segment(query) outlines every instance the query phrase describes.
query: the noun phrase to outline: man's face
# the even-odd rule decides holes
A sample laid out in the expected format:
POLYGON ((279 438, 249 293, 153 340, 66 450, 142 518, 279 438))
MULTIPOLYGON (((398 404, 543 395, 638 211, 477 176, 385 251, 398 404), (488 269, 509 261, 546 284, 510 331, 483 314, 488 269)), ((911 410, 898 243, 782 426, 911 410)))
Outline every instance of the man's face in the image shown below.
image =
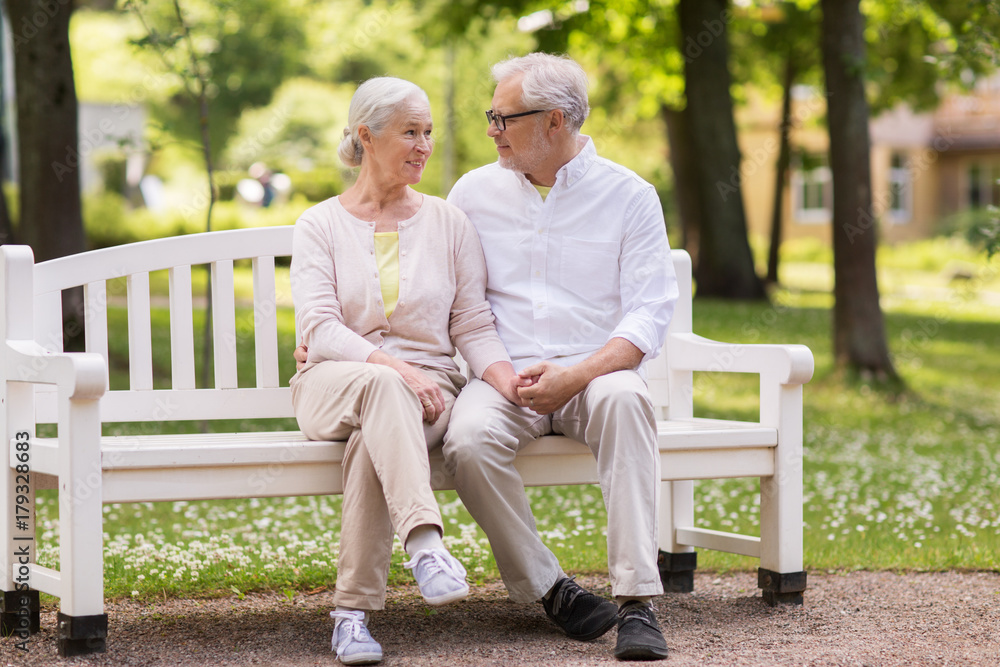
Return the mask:
MULTIPOLYGON (((527 174, 536 169, 548 154, 550 142, 544 130, 550 114, 542 113, 506 120, 506 130, 500 132, 494 123, 489 124, 488 135, 496 142, 500 167, 527 174)), ((523 74, 505 80, 497 85, 492 101, 492 110, 498 114, 509 115, 528 111, 521 102, 523 74)))

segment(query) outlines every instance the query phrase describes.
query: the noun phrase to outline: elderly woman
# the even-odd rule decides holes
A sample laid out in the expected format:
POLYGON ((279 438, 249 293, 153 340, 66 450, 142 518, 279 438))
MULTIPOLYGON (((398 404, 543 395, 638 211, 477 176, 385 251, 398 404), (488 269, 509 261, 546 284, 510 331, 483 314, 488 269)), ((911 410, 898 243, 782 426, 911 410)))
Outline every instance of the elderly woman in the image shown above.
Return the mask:
POLYGON ((494 327, 492 314, 484 295, 486 275, 482 248, 472 224, 462 212, 438 198, 422 195, 410 187, 419 182, 433 149, 431 112, 426 94, 412 82, 384 76, 364 82, 354 95, 339 155, 344 164, 360 168, 357 181, 342 194, 308 209, 296 222, 291 271, 297 325, 308 357, 290 383, 298 425, 310 439, 348 441, 343 462, 344 498, 332 644, 343 664, 363 664, 381 661, 382 649, 366 629, 370 611, 383 608, 394 529, 410 558, 405 567, 412 570, 423 597, 431 605, 447 604, 468 595, 465 570, 442 543, 442 520, 430 484, 428 449, 440 446, 454 400, 465 381, 452 358, 457 347, 474 372, 518 405, 516 374, 494 327))

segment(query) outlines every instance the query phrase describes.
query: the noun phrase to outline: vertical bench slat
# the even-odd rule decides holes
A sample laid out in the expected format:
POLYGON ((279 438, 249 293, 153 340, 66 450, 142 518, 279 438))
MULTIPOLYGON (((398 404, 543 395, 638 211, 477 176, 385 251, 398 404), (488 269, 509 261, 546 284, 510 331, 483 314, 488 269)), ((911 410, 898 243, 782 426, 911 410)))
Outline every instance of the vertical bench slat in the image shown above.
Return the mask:
POLYGON ((278 388, 279 377, 278 368, 277 323, 277 312, 275 278, 275 264, 274 257, 257 257, 252 260, 253 274, 254 309, 253 316, 255 331, 256 377, 257 388, 278 388))
POLYGON ((129 373, 131 390, 149 390, 153 388, 152 366, 149 273, 137 273, 127 276, 127 294, 129 345, 129 373))
MULTIPOLYGON (((55 352, 61 352, 63 348, 62 327, 62 304, 60 291, 54 291, 35 296, 35 308, 33 317, 35 340, 46 349, 55 352)), ((35 393, 39 398, 36 404, 36 409, 47 400, 51 399, 54 406, 54 399, 57 390, 54 385, 34 385, 35 393)))
POLYGON ((62 295, 60 291, 36 295, 36 306, 34 315, 35 335, 35 340, 46 349, 55 352, 63 352, 62 319, 62 295))
POLYGON ((195 377, 192 288, 190 265, 174 267, 168 270, 171 350, 171 385, 173 389, 194 389, 196 385, 195 377))
POLYGON ((238 387, 236 344, 235 305, 233 268, 234 264, 232 260, 212 262, 211 267, 214 343, 215 386, 218 390, 238 387))
POLYGON ((107 288, 105 280, 86 284, 84 288, 85 312, 85 348, 87 352, 94 352, 102 355, 107 366, 109 360, 108 343, 107 310, 107 288))

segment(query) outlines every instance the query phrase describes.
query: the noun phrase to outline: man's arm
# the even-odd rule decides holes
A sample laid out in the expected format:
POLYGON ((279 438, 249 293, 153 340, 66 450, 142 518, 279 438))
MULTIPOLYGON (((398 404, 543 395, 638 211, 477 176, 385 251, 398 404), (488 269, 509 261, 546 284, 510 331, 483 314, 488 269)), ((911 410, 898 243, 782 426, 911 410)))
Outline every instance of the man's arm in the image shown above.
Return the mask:
POLYGON ((620 370, 637 369, 644 356, 643 352, 627 339, 615 337, 611 339, 593 355, 573 366, 565 367, 547 361, 534 364, 521 371, 520 377, 532 380, 532 385, 518 388, 518 394, 527 406, 538 414, 548 414, 556 411, 588 386, 596 377, 620 370))

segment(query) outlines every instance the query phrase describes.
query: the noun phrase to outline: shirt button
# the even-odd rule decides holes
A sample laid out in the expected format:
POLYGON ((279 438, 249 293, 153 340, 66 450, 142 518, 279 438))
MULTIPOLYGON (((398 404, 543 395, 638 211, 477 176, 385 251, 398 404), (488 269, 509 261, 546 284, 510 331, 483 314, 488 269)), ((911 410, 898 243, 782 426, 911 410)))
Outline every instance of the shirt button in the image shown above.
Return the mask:
POLYGON ((534 275, 537 277, 539 277, 541 276, 541 272, 536 270, 534 275))
POLYGON ((402 250, 400 254, 404 256, 408 253, 407 252, 406 250, 402 250))

